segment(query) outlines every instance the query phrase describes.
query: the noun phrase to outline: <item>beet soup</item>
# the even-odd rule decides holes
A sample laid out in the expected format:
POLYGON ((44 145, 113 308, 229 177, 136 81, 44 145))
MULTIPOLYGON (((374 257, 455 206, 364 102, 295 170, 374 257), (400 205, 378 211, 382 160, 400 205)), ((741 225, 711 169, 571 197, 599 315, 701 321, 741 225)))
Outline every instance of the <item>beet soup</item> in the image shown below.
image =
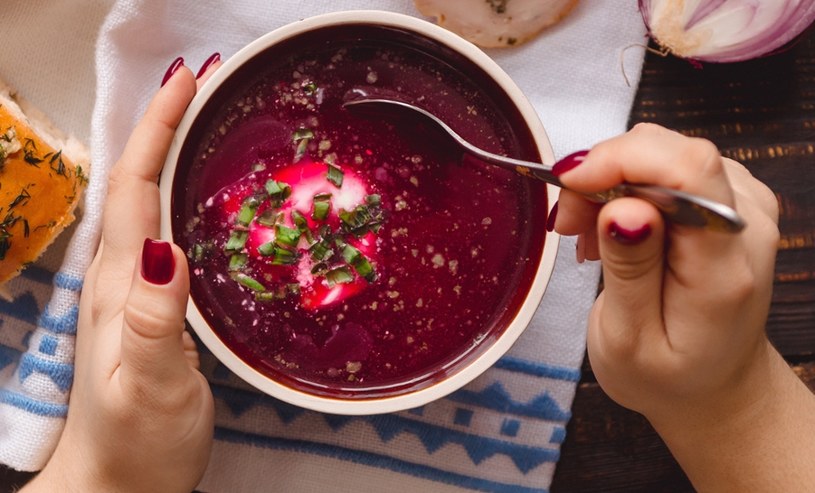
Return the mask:
POLYGON ((173 238, 189 255, 192 300, 221 340, 246 363, 280 383, 307 393, 345 399, 363 399, 398 395, 431 385, 474 359, 499 336, 520 308, 535 276, 543 247, 547 204, 545 184, 462 156, 451 144, 417 122, 387 115, 359 115, 341 105, 353 88, 390 91, 439 115, 467 140, 489 151, 531 160, 539 159, 533 138, 509 99, 488 76, 460 55, 412 34, 376 26, 356 25, 329 28, 292 38, 259 55, 222 84, 195 122, 181 152, 172 195, 173 238))

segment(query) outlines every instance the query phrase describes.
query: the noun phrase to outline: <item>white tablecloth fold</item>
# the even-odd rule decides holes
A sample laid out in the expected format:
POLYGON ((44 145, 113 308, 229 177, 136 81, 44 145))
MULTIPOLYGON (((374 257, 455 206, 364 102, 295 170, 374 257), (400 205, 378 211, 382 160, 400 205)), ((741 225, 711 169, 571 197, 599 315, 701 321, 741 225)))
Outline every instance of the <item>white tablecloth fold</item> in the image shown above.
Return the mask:
MULTIPOLYGON (((596 293, 599 270, 597 264, 574 262, 575 241, 563 238, 552 280, 530 327, 511 351, 493 368, 461 390, 417 410, 379 416, 341 417, 302 410, 255 392, 205 352, 202 361, 216 400, 216 440, 210 465, 199 489, 210 492, 323 491, 543 492, 548 490, 559 454, 585 350, 586 316, 596 293)), ((84 215, 71 240, 60 243, 65 260, 55 272, 46 261, 33 267, 11 287, 20 296, 13 306, 1 305, 0 364, 4 364, 0 394, 0 460, 18 469, 35 470, 43 465, 63 424, 71 380, 77 293, 99 236, 101 203, 104 196, 106 176, 172 59, 182 55, 193 70, 215 50, 227 58, 253 39, 281 25, 315 14, 348 9, 380 9, 418 15, 411 3, 403 0, 295 0, 259 1, 120 0, 115 3, 100 32, 96 47, 97 91, 90 135, 94 165, 84 215)), ((626 46, 643 41, 644 31, 635 2, 583 1, 568 18, 525 46, 488 52, 515 80, 538 111, 558 157, 624 132, 642 61, 642 53, 629 49, 624 69, 634 84, 629 88, 621 74, 621 54, 626 46)))

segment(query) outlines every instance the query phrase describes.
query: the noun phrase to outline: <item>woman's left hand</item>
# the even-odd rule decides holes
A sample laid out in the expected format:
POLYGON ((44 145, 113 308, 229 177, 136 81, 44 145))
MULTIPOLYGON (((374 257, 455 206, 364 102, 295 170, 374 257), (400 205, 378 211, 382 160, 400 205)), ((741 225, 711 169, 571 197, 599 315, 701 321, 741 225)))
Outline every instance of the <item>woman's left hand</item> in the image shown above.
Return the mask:
POLYGON ((212 66, 199 80, 183 65, 170 75, 149 106, 143 118, 133 132, 120 159, 111 172, 105 210, 101 246, 86 276, 80 303, 76 355, 76 371, 66 425, 54 455, 41 473, 27 486, 25 491, 137 491, 190 492, 201 479, 209 458, 213 432, 213 400, 207 381, 198 370, 198 356, 193 340, 185 330, 185 313, 189 290, 188 268, 184 253, 174 244, 152 240, 159 235, 159 194, 157 180, 177 126, 199 86, 216 66, 212 66))

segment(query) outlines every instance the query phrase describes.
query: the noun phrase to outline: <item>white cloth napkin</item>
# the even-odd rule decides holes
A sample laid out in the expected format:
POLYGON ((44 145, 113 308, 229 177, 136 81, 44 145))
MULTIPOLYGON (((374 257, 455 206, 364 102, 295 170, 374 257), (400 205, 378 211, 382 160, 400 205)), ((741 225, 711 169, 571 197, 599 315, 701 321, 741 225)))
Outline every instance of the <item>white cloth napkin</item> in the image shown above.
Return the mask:
MULTIPOLYGON (((216 399, 216 441, 208 470, 198 489, 209 492, 417 491, 452 492, 471 491, 544 492, 551 482, 584 355, 586 318, 596 291, 599 269, 594 263, 577 264, 574 259, 575 241, 563 238, 551 283, 531 325, 513 349, 493 368, 460 391, 415 411, 367 417, 341 417, 302 410, 255 392, 204 351, 202 362, 216 399)), ((257 0, 214 1, 119 0, 114 4, 100 32, 96 50, 97 90, 92 122, 92 155, 94 163, 85 214, 65 252, 65 261, 54 276, 48 263, 39 263, 13 285, 17 293, 27 293, 38 275, 43 284, 55 286, 48 305, 40 294, 18 299, 13 306, 0 305, 4 335, 12 321, 19 340, 0 347, 10 347, 11 361, 2 372, 4 391, 10 388, 29 401, 0 400, 0 460, 20 469, 37 470, 50 452, 64 417, 67 395, 41 367, 30 369, 22 364, 29 353, 44 360, 42 337, 54 318, 74 314, 77 283, 88 264, 100 229, 99 206, 104 196, 106 176, 171 61, 180 54, 194 70, 215 50, 226 58, 253 39, 283 24, 324 12, 354 9, 379 9, 419 15, 407 0, 278 0, 270 3, 257 0), (51 416, 44 416, 28 403, 56 405, 51 416), (35 376, 51 386, 28 385, 35 376)), ((571 15, 540 37, 520 47, 488 52, 515 80, 538 111, 558 157, 624 132, 642 61, 642 54, 629 49, 624 68, 633 85, 628 87, 621 73, 621 54, 626 46, 643 41, 644 31, 635 2, 582 1, 571 15)), ((57 345, 61 364, 71 367, 72 335, 68 330, 57 345)))

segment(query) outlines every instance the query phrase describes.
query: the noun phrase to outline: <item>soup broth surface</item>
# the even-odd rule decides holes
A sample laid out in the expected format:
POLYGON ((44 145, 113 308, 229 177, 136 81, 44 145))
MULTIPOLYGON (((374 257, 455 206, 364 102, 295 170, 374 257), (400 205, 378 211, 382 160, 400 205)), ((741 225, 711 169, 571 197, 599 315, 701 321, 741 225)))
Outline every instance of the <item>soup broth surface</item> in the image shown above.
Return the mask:
POLYGON ((466 139, 491 152, 539 160, 531 137, 505 96, 475 70, 455 68, 421 44, 398 43, 382 35, 379 39, 349 38, 339 43, 318 37, 290 43, 232 76, 193 128, 182 154, 173 194, 173 238, 189 253, 192 301, 225 344, 248 364, 284 384, 309 393, 354 399, 399 394, 428 386, 472 359, 503 331, 518 309, 534 277, 543 246, 546 203, 545 186, 508 171, 464 157, 450 143, 419 122, 397 114, 365 115, 341 106, 355 88, 394 93, 439 115, 466 139))

